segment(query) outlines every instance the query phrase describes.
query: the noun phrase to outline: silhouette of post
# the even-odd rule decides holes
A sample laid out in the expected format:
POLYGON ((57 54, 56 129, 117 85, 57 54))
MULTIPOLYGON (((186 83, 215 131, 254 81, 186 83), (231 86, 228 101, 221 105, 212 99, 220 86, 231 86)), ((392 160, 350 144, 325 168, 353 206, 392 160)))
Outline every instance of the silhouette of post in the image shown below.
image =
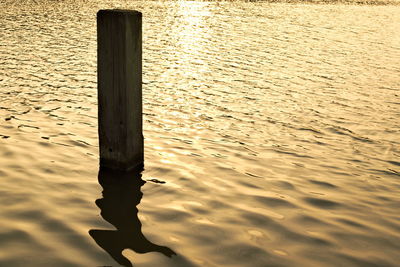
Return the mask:
POLYGON ((142 15, 139 11, 123 10, 100 10, 97 14, 98 61, 98 124, 100 155, 100 166, 108 168, 127 171, 142 166, 144 158, 143 151, 142 116, 142 15))
MULTIPOLYGON (((143 195, 140 188, 146 183, 142 179, 141 170, 137 169, 127 172, 99 168, 98 180, 103 189, 102 194, 102 198, 95 201, 96 205, 101 209, 100 216, 115 227, 115 230, 96 229, 92 229, 88 232, 98 245, 102 248, 115 260, 122 266, 132 267, 134 265, 121 253, 125 249, 130 249, 138 253, 159 252, 169 257, 177 254, 168 247, 155 244, 146 238, 142 230, 142 224, 139 219, 137 206, 139 205, 143 195)), ((183 266, 192 266, 187 264, 183 266)))

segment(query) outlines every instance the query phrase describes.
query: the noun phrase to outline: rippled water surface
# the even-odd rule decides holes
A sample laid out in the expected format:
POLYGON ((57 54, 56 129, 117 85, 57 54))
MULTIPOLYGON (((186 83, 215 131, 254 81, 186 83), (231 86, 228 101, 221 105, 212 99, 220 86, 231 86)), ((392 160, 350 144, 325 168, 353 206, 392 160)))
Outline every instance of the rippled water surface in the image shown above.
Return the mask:
POLYGON ((400 260, 400 5, 380 5, 304 4, 228 2, 41 1, 3 0, 0 8, 0 266, 118 266, 117 262, 139 266, 397 266, 400 260), (120 179, 122 184, 111 182, 117 174, 98 173, 96 50, 96 11, 102 8, 129 8, 143 12, 143 72, 145 159, 145 171, 140 175, 120 179), (120 248, 110 254, 110 246, 120 248))

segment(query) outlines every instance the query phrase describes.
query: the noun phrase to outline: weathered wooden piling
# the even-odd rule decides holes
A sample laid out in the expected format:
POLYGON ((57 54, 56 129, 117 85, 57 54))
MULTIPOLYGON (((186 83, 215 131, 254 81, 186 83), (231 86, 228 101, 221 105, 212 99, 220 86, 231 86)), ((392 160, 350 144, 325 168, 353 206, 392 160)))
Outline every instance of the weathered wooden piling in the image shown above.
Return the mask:
POLYGON ((123 10, 100 10, 97 14, 98 62, 98 124, 100 155, 100 166, 112 169, 129 170, 143 166, 144 157, 143 152, 142 116, 142 15, 139 11, 123 10))

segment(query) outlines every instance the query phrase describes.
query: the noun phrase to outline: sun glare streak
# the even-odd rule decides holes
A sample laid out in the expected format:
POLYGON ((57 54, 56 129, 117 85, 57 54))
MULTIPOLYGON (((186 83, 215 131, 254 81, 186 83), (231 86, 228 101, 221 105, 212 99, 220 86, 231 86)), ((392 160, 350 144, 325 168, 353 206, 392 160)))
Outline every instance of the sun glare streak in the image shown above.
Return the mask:
POLYGON ((182 20, 180 27, 176 29, 176 51, 179 55, 179 59, 177 63, 182 70, 183 73, 187 76, 197 77, 202 73, 209 71, 208 63, 205 61, 204 54, 207 50, 205 40, 210 40, 210 30, 206 20, 211 14, 211 13, 208 9, 207 3, 197 2, 179 1, 177 12, 177 16, 182 20), (196 68, 192 68, 195 64, 196 68))

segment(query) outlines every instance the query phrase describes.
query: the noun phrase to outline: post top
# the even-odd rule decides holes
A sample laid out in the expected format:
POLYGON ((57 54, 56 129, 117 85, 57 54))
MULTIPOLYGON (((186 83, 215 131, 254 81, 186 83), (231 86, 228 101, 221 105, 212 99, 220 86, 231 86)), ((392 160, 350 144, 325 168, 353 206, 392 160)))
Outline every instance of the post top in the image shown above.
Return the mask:
POLYGON ((125 15, 130 14, 128 15, 142 16, 142 13, 138 11, 134 10, 122 9, 102 9, 97 12, 97 16, 104 15, 125 15))

